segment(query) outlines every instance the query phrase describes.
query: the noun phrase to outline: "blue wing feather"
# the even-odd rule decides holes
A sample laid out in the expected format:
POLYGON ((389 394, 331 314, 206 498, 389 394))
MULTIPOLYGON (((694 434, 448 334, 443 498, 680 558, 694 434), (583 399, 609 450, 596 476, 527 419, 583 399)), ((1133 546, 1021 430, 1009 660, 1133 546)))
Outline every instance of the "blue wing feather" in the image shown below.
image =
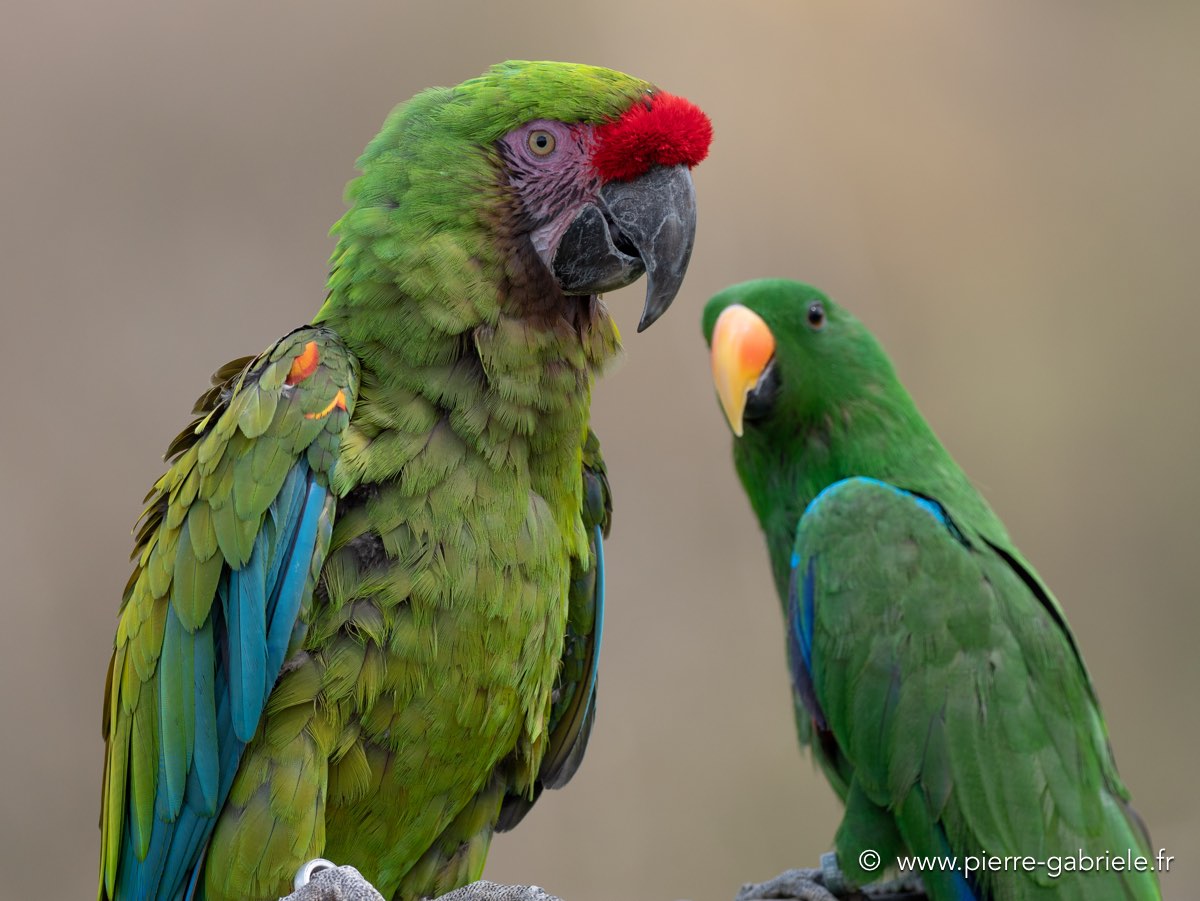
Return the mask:
POLYGON ((270 624, 266 639, 267 667, 269 672, 277 675, 282 665, 295 628, 303 626, 298 617, 311 565, 311 548, 316 546, 326 491, 313 482, 308 487, 302 517, 294 518, 290 536, 292 547, 288 554, 279 554, 280 560, 287 560, 287 568, 277 572, 279 577, 272 580, 274 588, 268 602, 267 613, 270 624), (310 548, 308 554, 296 553, 294 548, 310 548))
POLYGON ((163 811, 168 818, 176 817, 182 805, 187 772, 192 752, 190 737, 194 693, 191 685, 194 655, 193 639, 177 616, 174 605, 170 605, 167 611, 160 665, 162 673, 159 685, 160 743, 160 771, 166 777, 159 787, 165 786, 165 791, 160 790, 157 798, 165 804, 163 811))
POLYGON ((156 901, 161 898, 203 901, 203 856, 218 815, 229 792, 246 742, 253 736, 298 621, 319 537, 328 489, 318 483, 303 458, 295 464, 268 514, 274 528, 264 528, 257 537, 250 561, 240 570, 225 570, 208 620, 192 635, 171 612, 164 635, 164 661, 188 660, 188 704, 177 709, 195 708, 191 748, 181 746, 185 731, 168 722, 161 731, 159 785, 155 818, 145 859, 137 860, 132 809, 126 817, 117 898, 156 901))
POLYGON ((195 727, 194 750, 192 768, 189 774, 188 799, 200 799, 198 810, 202 815, 211 816, 216 813, 219 775, 218 754, 219 750, 214 682, 216 665, 213 640, 213 622, 211 616, 194 635, 194 693, 195 727))
MULTIPOLYGON (((298 505, 305 500, 309 485, 307 478, 308 472, 306 463, 301 460, 289 473, 269 514, 274 531, 274 540, 271 545, 270 564, 266 584, 272 586, 278 586, 281 569, 292 559, 296 530, 299 526, 300 518, 298 505)), ((268 602, 267 617, 271 616, 270 602, 268 602)))
MULTIPOLYGON (((960 870, 952 870, 949 879, 951 889, 954 893, 953 901, 980 901, 980 895, 976 893, 975 889, 971 881, 960 870)), ((946 858, 955 857, 943 827, 939 824, 936 828, 936 837, 940 847, 941 857, 946 858)))
POLYGON ((207 847, 202 851, 200 860, 193 869, 184 897, 184 901, 203 901, 204 897, 204 891, 200 876, 203 871, 203 862, 207 851, 207 847))
POLYGON ((815 556, 808 559, 806 566, 801 568, 799 554, 792 555, 787 618, 788 658, 790 663, 794 687, 806 709, 821 729, 828 728, 825 715, 816 697, 811 675, 811 651, 815 613, 815 556))
POLYGON ((256 538, 250 559, 244 567, 230 572, 228 596, 222 598, 228 623, 230 676, 229 688, 232 702, 234 731, 240 741, 249 742, 257 728, 266 681, 266 579, 264 558, 267 552, 265 529, 256 538))

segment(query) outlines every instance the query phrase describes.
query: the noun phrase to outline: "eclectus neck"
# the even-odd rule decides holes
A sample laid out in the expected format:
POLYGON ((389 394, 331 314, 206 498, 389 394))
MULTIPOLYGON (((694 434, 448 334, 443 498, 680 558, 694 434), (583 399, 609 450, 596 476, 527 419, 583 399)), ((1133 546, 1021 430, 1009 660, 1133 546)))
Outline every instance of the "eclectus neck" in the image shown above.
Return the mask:
POLYGON ((974 512, 981 500, 916 409, 911 399, 897 382, 861 392, 855 399, 802 421, 799 428, 776 421, 749 426, 743 438, 735 440, 735 465, 767 540, 776 584, 781 600, 786 598, 796 528, 808 504, 828 485, 851 476, 869 476, 933 498, 951 508, 961 501, 974 512), (778 447, 792 449, 781 457, 778 447))

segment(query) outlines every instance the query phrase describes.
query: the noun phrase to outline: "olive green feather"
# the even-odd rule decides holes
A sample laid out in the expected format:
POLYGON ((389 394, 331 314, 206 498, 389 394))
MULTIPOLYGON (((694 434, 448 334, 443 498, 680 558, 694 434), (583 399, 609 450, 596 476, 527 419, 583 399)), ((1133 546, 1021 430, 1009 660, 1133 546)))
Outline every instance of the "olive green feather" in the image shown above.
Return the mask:
POLYGON ((563 784, 578 764, 594 712, 599 542, 611 511, 603 462, 588 426, 591 383, 620 349, 615 325, 598 297, 565 297, 534 255, 496 146, 503 134, 535 118, 599 125, 648 97, 650 84, 606 70, 560 63, 507 63, 457 87, 425 91, 395 111, 358 161, 363 173, 348 186, 349 210, 337 225, 327 299, 311 326, 293 332, 259 356, 222 367, 195 406, 196 420, 168 447, 169 470, 154 486, 135 539, 135 568, 122 605, 106 698, 100 899, 179 898, 199 866, 197 896, 212 901, 274 899, 288 893, 297 867, 317 855, 357 867, 386 897, 408 899, 441 893, 478 877, 502 810, 525 812, 544 784, 563 784))

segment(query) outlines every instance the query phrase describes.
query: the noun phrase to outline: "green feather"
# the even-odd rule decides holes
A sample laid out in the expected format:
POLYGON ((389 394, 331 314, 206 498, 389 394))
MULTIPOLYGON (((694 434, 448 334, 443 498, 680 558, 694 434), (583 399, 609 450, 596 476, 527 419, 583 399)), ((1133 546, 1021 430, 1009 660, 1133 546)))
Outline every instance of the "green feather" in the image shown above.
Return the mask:
POLYGON ((212 510, 208 503, 204 502, 193 503, 188 512, 188 535, 191 541, 192 553, 197 563, 204 563, 212 559, 218 548, 217 536, 212 521, 212 510))
MULTIPOLYGON (((815 289, 791 281, 765 280, 735 286, 712 298, 704 312, 704 332, 711 344, 719 316, 736 303, 755 313, 775 343, 769 367, 749 391, 749 412, 734 450, 736 468, 767 539, 775 580, 793 632, 811 617, 809 660, 792 659, 801 689, 808 678, 815 709, 800 710, 801 730, 847 805, 836 847, 848 877, 861 882, 877 878, 857 865, 862 849, 885 850, 884 865, 901 853, 1031 855, 1151 853, 1116 770, 1094 689, 1058 603, 1017 551, 1003 525, 924 422, 878 343, 858 321, 815 289), (815 742, 819 713, 828 728, 815 742), (792 590, 792 567, 802 587, 792 590)), ((995 898, 1159 899, 1154 873, 1116 872, 1062 875, 1010 870, 977 874, 980 890, 995 898)), ((953 876, 926 872, 925 887, 933 901, 960 898, 953 876)), ((714 349, 714 365, 723 376, 728 347, 714 349)))
MULTIPOLYGON (((190 512, 179 537, 180 548, 176 554, 173 580, 172 609, 183 627, 190 631, 196 631, 207 619, 225 561, 213 552, 205 561, 198 560, 195 550, 196 541, 191 538, 191 527, 207 528, 208 523, 190 512)), ((206 504, 198 504, 194 509, 208 509, 206 504)))
POLYGON ((129 779, 130 805, 132 814, 133 840, 138 855, 144 858, 149 846, 151 826, 155 810, 156 787, 159 765, 158 700, 155 682, 150 682, 142 693, 132 718, 131 729, 128 740, 130 750, 129 779))
MULTIPOLYGON (((217 810, 203 875, 208 901, 258 901, 288 894, 296 867, 318 854, 358 868, 385 896, 407 899, 438 894, 478 878, 505 797, 531 797, 549 746, 558 754, 584 731, 575 681, 588 678, 581 654, 596 620, 586 608, 595 591, 593 527, 608 498, 585 493, 584 467, 602 474, 603 464, 587 427, 592 380, 620 349, 616 326, 598 300, 561 297, 530 251, 529 219, 519 211, 496 141, 535 118, 599 125, 648 99, 652 85, 612 71, 568 64, 514 61, 454 88, 426 91, 394 111, 360 159, 361 175, 346 189, 350 208, 337 225, 327 297, 312 326, 289 334, 262 355, 227 364, 194 406, 198 418, 169 445, 169 471, 153 488, 135 543, 135 567, 118 624, 108 725, 101 901, 133 892, 120 843, 145 859, 152 833, 182 840, 169 821, 174 811, 217 810), (221 757, 220 782, 233 778, 225 798, 214 781, 213 738, 218 732, 216 661, 229 654, 229 624, 247 610, 212 603, 231 574, 247 567, 257 542, 270 561, 264 568, 305 583, 281 672, 265 673, 271 690, 251 741, 231 749, 236 772, 221 757), (304 500, 279 496, 293 471, 307 473, 310 501, 321 495, 313 553, 293 560, 286 539, 304 500), (159 747, 167 765, 160 785, 159 747)), ((261 599, 248 588, 237 596, 258 615, 261 599)))
POLYGON ((248 439, 258 438, 264 434, 274 418, 279 401, 278 386, 273 391, 269 380, 266 384, 260 383, 260 390, 247 393, 238 415, 238 424, 244 436, 248 439))

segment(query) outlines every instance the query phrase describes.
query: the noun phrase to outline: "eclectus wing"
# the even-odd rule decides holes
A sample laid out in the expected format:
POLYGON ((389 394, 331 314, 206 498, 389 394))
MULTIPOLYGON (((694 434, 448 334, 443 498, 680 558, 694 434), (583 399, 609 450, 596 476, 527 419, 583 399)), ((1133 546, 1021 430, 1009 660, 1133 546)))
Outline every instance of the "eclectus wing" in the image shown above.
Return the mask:
POLYGON ((320 328, 303 328, 288 335, 261 356, 234 361, 214 375, 214 386, 197 403, 198 418, 168 448, 169 469, 150 492, 134 549, 135 567, 125 591, 106 688, 103 726, 106 748, 102 811, 101 899, 175 899, 184 888, 194 893, 205 849, 236 772, 243 748, 254 737, 263 707, 285 659, 304 635, 313 588, 327 550, 336 500, 330 486, 340 440, 358 393, 358 365, 333 332, 320 328))
MULTIPOLYGON (((879 875, 857 871, 857 855, 866 847, 898 849, 897 838, 912 854, 1067 856, 1080 852, 1149 855, 1145 833, 1131 810, 1111 757, 1106 731, 1083 664, 1055 602, 1019 558, 956 523, 939 503, 873 479, 851 478, 827 487, 808 507, 798 525, 788 606, 789 655, 796 689, 829 751, 842 760, 841 773, 847 780, 847 812, 838 839, 839 861, 850 877, 865 883, 879 875)), ((969 881, 956 874, 922 874, 933 898, 997 897, 1157 898, 1151 873, 1064 873, 1053 881, 1045 870, 977 874, 969 881)))
POLYGON ((521 794, 506 794, 497 828, 504 832, 516 826, 535 802, 544 788, 559 789, 574 776, 583 758, 595 718, 598 669, 603 627, 605 583, 603 541, 610 529, 612 506, 607 474, 596 436, 589 430, 582 457, 583 497, 582 517, 585 529, 591 536, 587 566, 573 560, 568 602, 568 619, 561 668, 553 695, 548 746, 540 766, 532 797, 521 794))

